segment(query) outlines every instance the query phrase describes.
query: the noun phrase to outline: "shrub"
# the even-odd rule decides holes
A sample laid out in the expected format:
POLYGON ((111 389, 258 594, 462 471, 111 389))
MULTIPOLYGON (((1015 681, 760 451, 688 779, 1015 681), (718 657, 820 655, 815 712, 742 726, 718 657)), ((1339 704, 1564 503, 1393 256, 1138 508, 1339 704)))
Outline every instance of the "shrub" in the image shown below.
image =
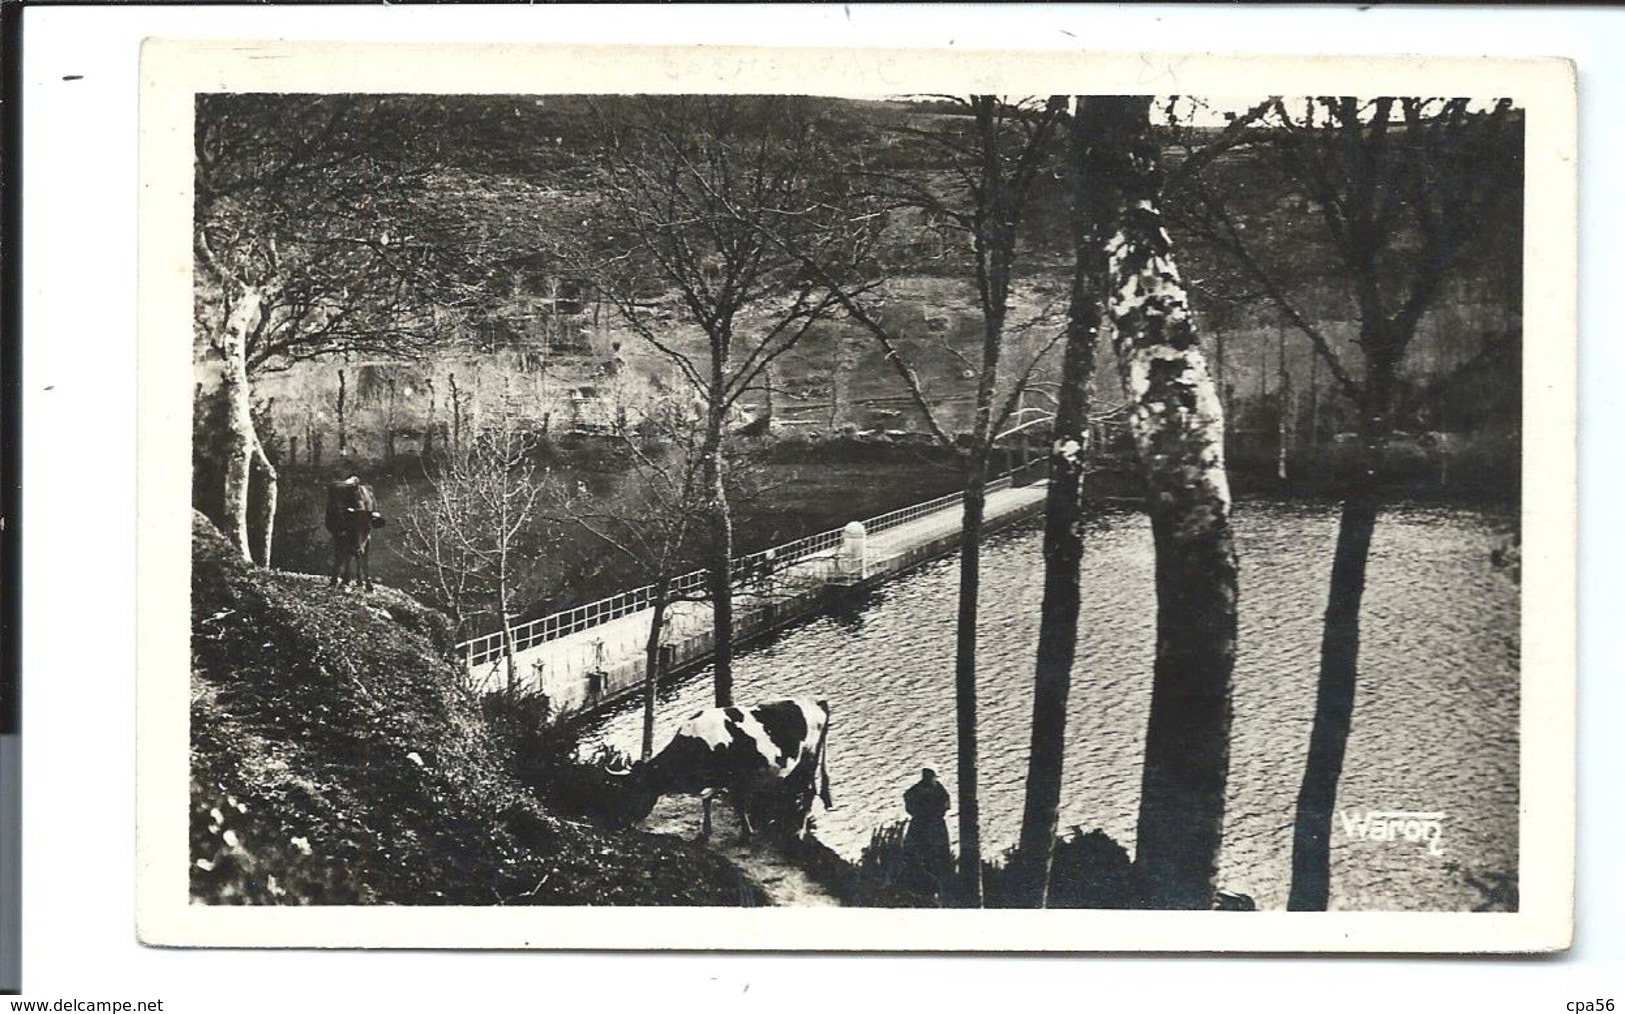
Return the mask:
POLYGON ((1069 836, 1058 836, 1052 856, 1049 898, 1049 908, 1090 908, 1113 909, 1129 907, 1132 897, 1129 856, 1125 849, 1099 829, 1084 833, 1075 826, 1069 836))
POLYGON ((850 881, 845 902, 853 906, 894 908, 907 907, 937 907, 940 903, 937 897, 910 884, 902 876, 906 861, 903 844, 908 821, 904 820, 876 828, 872 833, 870 843, 861 852, 855 874, 850 881))
MULTIPOLYGON (((1068 835, 1057 836, 1052 855, 1047 908, 1122 909, 1132 907, 1133 896, 1130 859, 1125 849, 1099 829, 1085 833, 1075 826, 1068 835)), ((988 907, 1012 907, 1009 871, 1017 849, 1009 849, 996 861, 984 861, 983 880, 985 903, 988 907)))
POLYGON ((568 714, 552 714, 546 696, 535 692, 500 690, 482 698, 482 712, 500 750, 507 759, 509 773, 551 812, 585 819, 608 826, 625 826, 622 793, 609 769, 630 767, 631 757, 602 744, 583 757, 579 740, 580 728, 568 714))

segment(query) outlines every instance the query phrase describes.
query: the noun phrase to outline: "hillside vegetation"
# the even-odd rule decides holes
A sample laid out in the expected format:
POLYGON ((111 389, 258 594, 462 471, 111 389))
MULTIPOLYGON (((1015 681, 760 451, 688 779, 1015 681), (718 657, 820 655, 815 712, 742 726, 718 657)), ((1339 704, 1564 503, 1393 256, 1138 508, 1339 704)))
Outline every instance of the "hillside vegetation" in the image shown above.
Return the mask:
MULTIPOLYGON (((253 379, 257 435, 281 478, 271 562, 288 570, 326 567, 319 498, 326 482, 357 472, 372 482, 387 513, 400 518, 427 501, 437 457, 510 416, 545 449, 537 467, 632 516, 640 512, 641 482, 609 434, 625 410, 688 390, 669 357, 641 337, 580 262, 607 238, 600 229, 604 127, 584 96, 416 96, 380 100, 366 118, 377 134, 365 144, 369 181, 399 187, 410 199, 369 208, 382 233, 424 239, 474 275, 461 279, 482 293, 475 306, 437 316, 433 340, 392 351, 350 349, 271 363, 253 379)), ((768 475, 753 503, 734 491, 736 550, 749 552, 959 488, 963 477, 924 461, 909 474, 854 475, 827 462, 861 452, 860 440, 908 451, 933 438, 882 346, 851 320, 836 312, 814 323, 735 404, 737 428, 793 476, 768 475), (872 484, 876 502, 821 508, 872 484)), ((1519 485, 1518 212, 1512 201, 1466 252, 1438 302, 1421 319, 1398 399, 1384 477, 1406 495, 1496 496, 1519 485)), ((1354 408, 1309 347, 1201 230, 1201 205, 1188 190, 1169 195, 1170 217, 1204 342, 1226 403, 1226 466, 1240 489, 1329 495, 1355 469, 1354 408)), ((917 208, 892 208, 879 243, 885 279, 874 306, 948 431, 963 435, 971 425, 983 323, 965 242, 917 208)), ((1342 265, 1322 237, 1314 205, 1257 150, 1242 145, 1205 169, 1241 224, 1263 238, 1275 272, 1344 362, 1358 364, 1359 321, 1342 265)), ((952 194, 948 150, 918 134, 964 121, 922 104, 821 100, 819 123, 834 151, 952 194)), ((539 546, 515 577, 516 612, 526 620, 647 583, 640 566, 572 523, 535 520, 527 535, 539 546)), ((1071 254, 1058 163, 1035 190, 1012 294, 1005 374, 1038 352, 1060 327, 1071 254)), ((221 519, 224 469, 214 442, 225 431, 202 369, 196 420, 194 507, 221 519)), ((704 332, 652 271, 637 312, 669 348, 703 361, 704 332)), ((395 528, 374 556, 381 577, 422 594, 438 576, 399 554, 395 528)), ((1055 378, 1052 354, 1023 407, 1038 445, 1055 378)), ((1092 402, 1103 412, 1122 402, 1117 369, 1094 372, 1092 402)), ((1167 131, 1162 155, 1175 165, 1211 136, 1167 131)), ((468 635, 496 630, 494 605, 470 605, 468 635)), ((740 312, 741 334, 766 326, 757 307, 740 312)), ((695 544, 683 566, 697 566, 704 550, 695 544)), ((426 281, 418 299, 446 297, 426 281)), ((195 341, 201 357, 210 334, 200 326, 195 341)))
MULTIPOLYGON (((255 379, 269 452, 278 464, 388 466, 476 427, 510 399, 525 424, 561 433, 604 425, 613 363, 654 393, 682 386, 667 360, 640 341, 567 252, 607 241, 587 223, 603 199, 599 165, 605 130, 589 96, 397 96, 377 101, 367 147, 379 183, 409 179, 411 200, 371 211, 396 234, 422 235, 467 258, 482 294, 476 309, 442 322, 435 340, 406 354, 376 353, 294 359, 255 379)), ((1274 435, 1283 373, 1300 395, 1297 424, 1325 441, 1353 425, 1352 410, 1325 375, 1312 379, 1311 347, 1201 232, 1196 198, 1178 190, 1169 195, 1170 218, 1205 343, 1225 386, 1234 429, 1274 435)), ((1402 428, 1460 431, 1485 425, 1447 397, 1455 388, 1474 387, 1459 400, 1476 404, 1481 386, 1495 398, 1516 387, 1517 373, 1484 352, 1521 327, 1517 312, 1521 225, 1517 202, 1508 202, 1463 256, 1444 298, 1423 317, 1409 362, 1402 428)), ((902 339, 902 352, 953 429, 968 422, 981 326, 967 244, 916 208, 890 210, 878 249, 887 280, 875 313, 902 339)), ((1244 228, 1266 239, 1273 270, 1339 352, 1352 356, 1360 324, 1343 265, 1321 236, 1315 204, 1244 145, 1205 170, 1244 228)), ((924 428, 883 351, 854 323, 834 313, 774 365, 772 411, 777 425, 798 432, 924 428)), ((819 99, 817 125, 846 163, 901 175, 929 189, 952 193, 951 156, 922 133, 952 133, 967 120, 929 104, 819 99)), ((1044 174, 1026 222, 1013 297, 1015 343, 1029 353, 1058 326, 1071 256, 1059 164, 1044 174)), ((671 346, 691 355, 704 341, 675 296, 651 279, 644 312, 671 346)), ((1210 135, 1161 131, 1164 160, 1176 165, 1210 135)), ((1102 370, 1094 394, 1102 406, 1121 401, 1114 371, 1102 370)), ((765 379, 740 408, 750 414, 768 411, 765 379)), ((202 357, 208 334, 194 336, 202 357)))
POLYGON ((191 895, 205 903, 357 904, 559 904, 732 905, 761 903, 761 890, 723 859, 666 836, 606 832, 549 814, 508 776, 506 759, 444 654, 450 634, 445 617, 386 587, 365 593, 330 590, 322 580, 247 566, 206 518, 193 514, 193 659, 191 705, 191 895))

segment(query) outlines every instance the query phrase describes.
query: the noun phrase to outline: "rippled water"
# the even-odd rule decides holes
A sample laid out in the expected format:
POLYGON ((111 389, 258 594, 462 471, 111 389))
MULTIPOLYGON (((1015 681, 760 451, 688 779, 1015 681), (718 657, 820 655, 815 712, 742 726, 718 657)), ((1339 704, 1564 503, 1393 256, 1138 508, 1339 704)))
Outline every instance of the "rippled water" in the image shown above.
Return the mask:
MULTIPOLYGON (((1441 857, 1416 842, 1356 840, 1334 822, 1332 906, 1345 910, 1473 909, 1517 869, 1518 590, 1488 563, 1506 520, 1474 511, 1430 507, 1390 509, 1380 517, 1372 550, 1362 626, 1361 681, 1338 805, 1354 820, 1369 810, 1444 811, 1441 857)), ((957 562, 940 560, 874 591, 860 609, 813 619, 736 658, 736 699, 744 702, 801 693, 823 697, 833 705, 828 761, 837 810, 817 813, 818 837, 849 857, 856 858, 876 825, 903 818, 901 795, 922 766, 934 766, 950 789, 955 787, 953 663, 957 562)), ((1233 522, 1241 568, 1240 642, 1234 680, 1233 745, 1220 886, 1252 895, 1262 908, 1284 908, 1289 878, 1292 816, 1312 719, 1321 621, 1337 525, 1336 506, 1248 501, 1238 505, 1233 522)), ((1155 607, 1149 522, 1138 513, 1110 512, 1091 520, 1086 540, 1078 661, 1074 668, 1061 824, 1103 829, 1132 852, 1152 666, 1155 607)), ((1018 833, 1026 766, 1041 585, 1040 533, 1031 526, 994 536, 984 548, 979 639, 981 794, 984 847, 990 853, 1013 842, 1018 833)), ((711 703, 707 669, 665 693, 655 741, 663 741, 691 710, 711 703)), ((635 753, 641 716, 632 710, 604 721, 603 739, 635 753)))

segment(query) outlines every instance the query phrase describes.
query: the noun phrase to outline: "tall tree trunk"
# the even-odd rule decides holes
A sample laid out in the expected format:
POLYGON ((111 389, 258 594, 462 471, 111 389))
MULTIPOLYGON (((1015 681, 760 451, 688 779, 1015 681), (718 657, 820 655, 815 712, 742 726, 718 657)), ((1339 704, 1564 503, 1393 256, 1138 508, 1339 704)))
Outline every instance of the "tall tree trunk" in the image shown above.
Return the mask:
POLYGON ((730 512, 726 497, 724 467, 721 445, 721 419, 714 416, 704 450, 705 479, 711 500, 709 519, 711 531, 708 567, 708 582, 713 615, 715 704, 720 708, 733 705, 732 656, 733 625, 731 560, 732 554, 732 532, 730 512))
MULTIPOLYGON (((996 147, 996 97, 983 95, 971 99, 982 144, 980 177, 985 188, 978 199, 978 224, 971 237, 976 261, 976 280, 983 320, 983 345, 970 450, 966 456, 956 642, 955 676, 958 750, 959 826, 960 833, 958 903, 966 907, 981 907, 982 899, 978 774, 977 654, 980 547, 989 465, 996 437, 994 404, 1016 246, 1016 234, 1024 193, 1011 188, 1025 185, 999 168, 996 147)), ((1026 142, 1040 145, 1048 130, 1048 122, 1026 142)), ((1052 97, 1052 112, 1060 111, 1060 97, 1052 97)), ((1037 149, 1028 148, 1021 154, 1024 159, 1037 149)))
POLYGON ((1045 564, 1044 589, 1038 641, 1030 757, 1021 834, 1011 869, 1011 903, 1021 907, 1045 907, 1062 784, 1067 711, 1080 608, 1079 574, 1083 549, 1082 526, 1085 461, 1091 452, 1088 425, 1091 386, 1104 285, 1104 253, 1096 235, 1101 213, 1091 200, 1089 148, 1108 139, 1090 99, 1080 97, 1071 124, 1071 146, 1068 161, 1072 237, 1075 253, 1070 308, 1048 467, 1043 551, 1045 564))
POLYGON ((1136 866, 1143 904, 1155 908, 1204 909, 1211 907, 1218 854, 1221 846, 1229 752, 1230 678, 1235 652, 1236 565, 1227 524, 1211 516, 1205 521, 1187 506, 1153 511, 1153 529, 1157 552, 1158 641, 1139 818, 1136 866))
POLYGON ((496 547, 497 563, 497 601, 500 617, 508 691, 510 695, 516 694, 518 689, 516 642, 512 625, 508 571, 509 551, 508 545, 509 521, 508 507, 509 479, 508 471, 512 466, 511 459, 506 456, 507 445, 503 444, 499 467, 504 469, 499 490, 500 498, 496 528, 498 542, 496 547))
POLYGON ((763 434, 770 433, 774 412, 774 372, 770 362, 762 370, 764 397, 763 419, 764 423, 763 434))
POLYGON ((421 446, 420 458, 427 459, 433 456, 436 419, 436 390, 432 376, 427 379, 426 384, 428 395, 428 405, 426 422, 423 431, 421 446))
POLYGON ((1334 811, 1352 720, 1358 675, 1359 623, 1368 558, 1378 509, 1377 474, 1391 426, 1394 364, 1375 360, 1369 364, 1362 405, 1360 465, 1347 490, 1342 508, 1325 615, 1315 713, 1306 763, 1296 807, 1289 911, 1323 911, 1328 907, 1330 890, 1329 853, 1334 811))
POLYGON ((1276 473, 1277 480, 1283 483, 1288 479, 1288 403, 1290 391, 1290 375, 1286 362, 1285 326, 1277 326, 1277 388, 1276 392, 1277 408, 1277 450, 1276 473))
POLYGON ((846 340, 842 332, 836 331, 833 339, 834 351, 831 361, 830 396, 830 410, 828 420, 828 430, 833 435, 837 430, 842 400, 845 392, 847 365, 845 361, 846 349, 846 340))
MULTIPOLYGON (((1211 907, 1222 831, 1229 755, 1231 677, 1236 647, 1237 566, 1229 527, 1230 497, 1224 463, 1223 409, 1190 320, 1187 297, 1156 202, 1155 147, 1137 141, 1133 157, 1123 159, 1116 182, 1122 189, 1115 233, 1107 245, 1110 283, 1107 315, 1131 404, 1130 423, 1146 479, 1156 558, 1157 646, 1138 824, 1135 869, 1140 904, 1151 908, 1204 909, 1211 907)), ((1141 138, 1148 121, 1149 99, 1126 99, 1141 138)))
POLYGON ((258 464, 263 484, 263 512, 261 538, 262 564, 267 567, 271 567, 273 543, 278 497, 278 474, 268 456, 261 441, 255 433, 253 441, 252 464, 258 464))
POLYGON ((223 447, 224 483, 221 521, 226 535, 245 560, 252 562, 249 516, 249 490, 254 450, 257 443, 252 415, 251 395, 247 364, 248 336, 262 307, 262 295, 257 288, 247 287, 237 299, 226 322, 220 345, 222 364, 220 395, 225 405, 223 447))
MULTIPOLYGON (((1082 531, 1083 469, 1088 449, 1086 392, 1078 389, 1086 385, 1089 365, 1076 364, 1073 357, 1090 353, 1075 350, 1069 333, 1062 391, 1049 460, 1043 551, 1045 570, 1036 666, 1030 753, 1021 835, 1012 867, 1012 904, 1021 907, 1043 907, 1047 897, 1049 868, 1058 819, 1063 769, 1067 713, 1080 607, 1079 574, 1083 548, 1082 531)), ((1095 328, 1085 325, 1086 341, 1092 345, 1095 328)))
POLYGON ((386 377, 386 384, 387 393, 386 400, 384 443, 385 462, 393 462, 395 455, 395 444, 396 412, 397 398, 395 381, 393 377, 386 377))
POLYGON ((1309 433, 1307 441, 1310 461, 1309 470, 1312 475, 1318 462, 1320 403, 1318 385, 1318 371, 1319 355, 1313 353, 1310 357, 1309 390, 1310 405, 1309 410, 1309 433))
POLYGON ((506 577, 504 574, 499 580, 499 605, 501 616, 501 626, 506 664, 507 686, 510 694, 517 693, 518 681, 516 650, 516 641, 509 609, 506 577))
POLYGON ((660 644, 663 631, 670 583, 669 575, 661 572, 656 581, 652 598, 652 611, 646 646, 645 680, 643 690, 643 721, 641 751, 641 759, 647 762, 653 754, 654 727, 660 664, 660 644))
POLYGON ((1267 407, 1266 403, 1269 391, 1268 380, 1268 347, 1267 340, 1260 340, 1259 389, 1258 393, 1259 409, 1261 414, 1267 407))
POLYGON ((955 678, 958 762, 959 888, 957 902, 964 907, 980 907, 982 900, 979 818, 976 660, 980 549, 980 539, 984 513, 987 470, 987 448, 977 446, 967 462, 964 496, 956 636, 955 678))
POLYGON ((501 406, 500 428, 493 440, 500 440, 499 453, 493 463, 501 470, 499 490, 500 498, 496 529, 497 534, 498 596, 507 665, 508 688, 511 695, 518 691, 517 648, 512 621, 510 571, 516 520, 512 512, 515 479, 513 473, 516 462, 514 455, 514 433, 507 379, 504 378, 501 406))
POLYGON ((346 371, 341 366, 338 370, 339 388, 337 399, 338 450, 341 459, 347 454, 347 421, 346 416, 347 382, 346 371))
POLYGON ((452 429, 451 450, 454 455, 460 453, 461 443, 462 415, 462 402, 454 372, 447 375, 452 407, 452 429))

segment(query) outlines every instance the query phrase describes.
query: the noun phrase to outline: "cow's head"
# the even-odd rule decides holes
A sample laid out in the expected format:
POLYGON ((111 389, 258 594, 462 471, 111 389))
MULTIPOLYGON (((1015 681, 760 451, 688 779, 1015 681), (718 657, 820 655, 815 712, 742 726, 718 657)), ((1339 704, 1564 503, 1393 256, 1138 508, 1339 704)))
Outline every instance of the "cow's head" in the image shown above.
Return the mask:
POLYGON ((612 812, 615 822, 622 826, 630 826, 647 818, 661 794, 654 784, 652 769, 648 763, 640 760, 624 768, 606 767, 612 799, 606 800, 606 809, 612 812))

